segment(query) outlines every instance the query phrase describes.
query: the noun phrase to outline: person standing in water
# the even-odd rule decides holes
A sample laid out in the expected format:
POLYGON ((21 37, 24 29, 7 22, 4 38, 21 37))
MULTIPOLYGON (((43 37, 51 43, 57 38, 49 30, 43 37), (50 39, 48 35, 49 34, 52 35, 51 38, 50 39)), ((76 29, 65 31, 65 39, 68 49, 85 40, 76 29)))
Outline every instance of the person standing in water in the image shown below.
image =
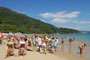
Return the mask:
POLYGON ((83 50, 86 45, 85 43, 81 43, 79 46, 80 54, 83 54, 83 50))
POLYGON ((63 53, 64 49, 64 38, 62 36, 61 40, 62 38, 61 43, 61 50, 63 53))
POLYGON ((59 39, 57 37, 54 42, 54 47, 56 53, 56 51, 59 39))
POLYGON ((63 45, 64 42, 63 37, 61 42, 63 45))
POLYGON ((69 44, 70 42, 70 46, 74 40, 71 38, 69 38, 69 44))

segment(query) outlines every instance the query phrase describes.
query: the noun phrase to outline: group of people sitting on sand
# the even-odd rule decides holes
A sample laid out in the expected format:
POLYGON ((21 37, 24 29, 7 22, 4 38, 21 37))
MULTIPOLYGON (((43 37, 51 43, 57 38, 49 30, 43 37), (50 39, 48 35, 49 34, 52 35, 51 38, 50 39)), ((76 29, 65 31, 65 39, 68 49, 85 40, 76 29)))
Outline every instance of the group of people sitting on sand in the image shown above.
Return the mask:
POLYGON ((3 43, 6 43, 7 47, 7 52, 6 57, 8 57, 12 55, 14 55, 14 50, 17 49, 18 49, 17 54, 18 52, 18 56, 23 56, 27 54, 26 51, 31 51, 35 50, 41 53, 47 54, 45 53, 49 52, 54 53, 56 52, 57 44, 58 46, 58 41, 59 39, 49 36, 48 36, 44 34, 32 34, 31 36, 27 36, 25 35, 21 37, 18 36, 13 34, 14 35, 8 35, 4 38, 2 40, 3 43), (33 47, 34 47, 34 48, 33 49, 33 47))

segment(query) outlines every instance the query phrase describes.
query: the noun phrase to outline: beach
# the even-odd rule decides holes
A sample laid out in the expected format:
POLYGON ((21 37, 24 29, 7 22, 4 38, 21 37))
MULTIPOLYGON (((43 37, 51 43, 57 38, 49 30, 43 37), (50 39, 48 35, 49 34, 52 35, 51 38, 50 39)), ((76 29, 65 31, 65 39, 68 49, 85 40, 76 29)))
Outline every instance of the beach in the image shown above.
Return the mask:
POLYGON ((90 49, 90 48, 88 48, 90 45, 87 46, 84 51, 84 56, 79 54, 74 54, 78 49, 74 47, 76 49, 73 49, 74 53, 70 53, 70 50, 69 53, 67 48, 65 50, 65 47, 67 47, 69 48, 68 45, 63 47, 63 48, 60 46, 58 46, 62 48, 60 50, 59 48, 55 54, 47 53, 46 55, 44 54, 40 54, 39 52, 33 51, 27 51, 27 54, 24 56, 18 56, 17 53, 18 50, 14 50, 15 52, 14 51, 15 55, 13 56, 9 56, 11 57, 5 58, 6 53, 5 55, 6 51, 6 47, 7 48, 5 44, 1 44, 3 45, 0 45, 0 54, 1 52, 0 56, 0 60, 37 60, 35 59, 40 60, 90 60, 90 58, 89 58, 90 54, 89 50, 86 49, 90 49), (87 55, 88 53, 89 55, 87 55), (64 50, 63 51, 63 49, 64 49, 64 50))
POLYGON ((60 58, 60 57, 53 54, 47 53, 46 55, 44 54, 40 54, 39 52, 33 51, 27 51, 27 54, 24 56, 17 56, 17 50, 15 50, 15 56, 11 56, 7 58, 5 58, 5 53, 6 49, 5 45, 0 45, 0 54, 1 52, 0 56, 0 60, 68 60, 64 58, 60 58))
POLYGON ((90 60, 90 22, 90 0, 0 0, 0 60, 90 60))
POLYGON ((62 38, 58 40, 57 51, 55 53, 51 53, 48 51, 47 50, 46 54, 40 53, 41 52, 37 52, 37 49, 32 43, 31 48, 34 50, 32 51, 26 51, 26 55, 24 56, 19 56, 18 54, 18 50, 20 49, 14 49, 14 55, 12 56, 10 56, 6 58, 6 55, 7 51, 6 51, 8 47, 7 46, 7 40, 5 43, 4 39, 2 43, 0 46, 0 54, 1 52, 0 56, 0 60, 37 60, 35 59, 40 60, 90 60, 90 44, 86 44, 86 47, 84 47, 83 53, 81 56, 79 49, 80 42, 81 43, 83 43, 76 40, 74 40, 71 44, 68 39, 69 38, 64 38, 64 43, 61 43, 62 39, 62 38))
POLYGON ((60 38, 65 37, 64 38, 65 43, 62 45, 61 43, 61 39, 60 39, 58 49, 58 53, 56 54, 60 55, 64 55, 72 60, 74 59, 72 57, 76 58, 76 57, 78 58, 74 60, 90 60, 90 39, 89 41, 90 37, 89 38, 90 34, 57 34, 53 36, 56 36, 54 37, 60 38), (86 43, 86 47, 85 47, 82 55, 80 55, 79 50, 79 44, 81 43, 86 43), (69 38, 75 38, 75 39, 74 43, 70 46, 69 42, 69 38))
POLYGON ((56 55, 60 57, 61 56, 64 58, 66 58, 70 60, 90 60, 90 45, 88 45, 85 47, 82 55, 79 54, 79 47, 78 49, 77 45, 75 45, 73 46, 72 44, 72 49, 67 43, 65 46, 64 44, 62 48, 62 44, 60 47, 57 48, 59 48, 56 53, 56 55))

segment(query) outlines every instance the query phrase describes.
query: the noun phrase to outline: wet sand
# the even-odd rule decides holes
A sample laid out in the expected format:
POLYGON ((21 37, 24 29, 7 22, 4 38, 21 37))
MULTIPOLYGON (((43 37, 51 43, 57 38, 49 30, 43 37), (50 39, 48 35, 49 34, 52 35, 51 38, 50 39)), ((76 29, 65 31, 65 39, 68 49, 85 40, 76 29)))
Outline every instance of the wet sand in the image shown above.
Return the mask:
POLYGON ((74 60, 90 60, 90 44, 89 44, 84 48, 83 53, 84 54, 80 55, 78 45, 79 47, 79 42, 73 42, 71 45, 67 42, 63 43, 65 44, 59 44, 56 55, 66 57, 67 59, 74 60))

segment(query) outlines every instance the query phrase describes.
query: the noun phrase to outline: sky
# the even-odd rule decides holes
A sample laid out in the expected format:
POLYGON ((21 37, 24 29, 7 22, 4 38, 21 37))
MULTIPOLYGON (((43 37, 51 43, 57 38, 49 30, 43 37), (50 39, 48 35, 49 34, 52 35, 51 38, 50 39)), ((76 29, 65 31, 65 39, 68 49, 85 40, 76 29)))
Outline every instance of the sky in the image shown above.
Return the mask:
POLYGON ((38 19, 42 21, 53 25, 57 27, 71 28, 76 29, 82 31, 90 31, 90 27, 89 29, 90 25, 90 0, 0 0, 0 6, 1 6, 12 9, 13 10, 20 13, 25 14, 28 16, 38 19))

